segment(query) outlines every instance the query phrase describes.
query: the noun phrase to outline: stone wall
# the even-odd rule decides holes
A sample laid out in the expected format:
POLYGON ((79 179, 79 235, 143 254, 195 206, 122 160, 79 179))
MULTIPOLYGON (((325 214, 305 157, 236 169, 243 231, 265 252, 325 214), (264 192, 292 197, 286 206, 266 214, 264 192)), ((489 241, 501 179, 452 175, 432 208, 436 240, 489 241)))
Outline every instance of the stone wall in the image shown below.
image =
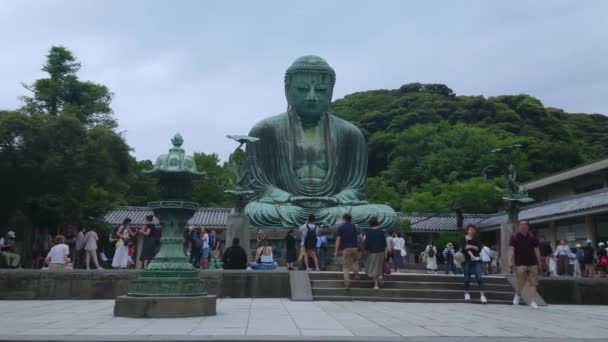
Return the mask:
MULTIPOLYGON (((14 299, 18 300, 37 299, 114 299, 118 296, 127 294, 128 283, 136 279, 137 271, 131 270, 110 270, 98 271, 76 270, 57 271, 39 270, 0 270, 0 299, 14 299)), ((290 298, 289 272, 285 271, 230 271, 208 270, 201 272, 201 279, 206 280, 208 285, 209 294, 224 297, 238 298, 242 297, 261 298, 290 298)))
POLYGON ((539 281, 538 292, 548 304, 566 304, 589 305, 608 305, 608 279, 604 278, 580 279, 566 278, 562 279, 558 278, 541 278, 539 281))

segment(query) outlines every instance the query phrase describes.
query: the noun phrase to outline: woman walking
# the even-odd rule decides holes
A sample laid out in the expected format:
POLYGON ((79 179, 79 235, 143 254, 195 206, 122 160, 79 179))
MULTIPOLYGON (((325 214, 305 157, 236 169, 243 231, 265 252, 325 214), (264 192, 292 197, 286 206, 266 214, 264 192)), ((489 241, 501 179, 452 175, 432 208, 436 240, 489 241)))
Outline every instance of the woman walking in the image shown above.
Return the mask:
POLYGON ((379 224, 376 218, 372 217, 369 222, 370 229, 367 231, 364 244, 367 255, 366 274, 367 272, 368 277, 374 281, 374 289, 378 289, 383 283, 383 267, 386 254, 387 243, 383 231, 379 228, 379 224))
POLYGON ((289 271, 294 269, 294 263, 296 262, 297 258, 296 242, 295 235, 293 231, 294 230, 289 230, 286 237, 285 241, 286 247, 286 263, 289 271))
POLYGON ((129 227, 132 219, 126 218, 123 221, 123 225, 119 227, 116 234, 118 239, 116 243, 116 248, 114 256, 112 262, 112 267, 116 269, 126 269, 129 265, 130 258, 127 243, 130 239, 129 227))
POLYGON ((396 233, 398 234, 394 234, 393 240, 393 265, 395 273, 399 272, 399 270, 403 268, 403 260, 406 255, 405 245, 405 241, 401 233, 396 233))
POLYGON ((96 232, 94 226, 85 234, 84 241, 85 258, 86 270, 90 269, 90 262, 92 258, 94 264, 97 269, 102 269, 99 264, 97 256, 97 251, 98 245, 97 247, 98 236, 96 232))
POLYGON ((153 221, 155 215, 147 215, 145 221, 145 227, 138 232, 143 236, 143 240, 141 256, 141 260, 143 268, 147 269, 149 264, 153 259, 155 255, 156 249, 155 243, 155 239, 152 233, 155 228, 153 221))
POLYGON ((480 254, 483 245, 475 238, 477 227, 471 224, 467 226, 467 234, 464 238, 462 244, 463 248, 462 248, 465 259, 463 266, 464 279, 465 301, 470 301, 471 297, 469 292, 470 288, 470 283, 471 273, 474 273, 480 292, 480 300, 482 304, 486 304, 487 302, 484 291, 484 284, 482 276, 482 264, 480 254))
POLYGON ((437 253, 437 249, 434 245, 432 241, 427 246, 425 250, 425 253, 427 257, 426 262, 426 266, 428 274, 429 273, 437 273, 437 259, 436 257, 437 253))

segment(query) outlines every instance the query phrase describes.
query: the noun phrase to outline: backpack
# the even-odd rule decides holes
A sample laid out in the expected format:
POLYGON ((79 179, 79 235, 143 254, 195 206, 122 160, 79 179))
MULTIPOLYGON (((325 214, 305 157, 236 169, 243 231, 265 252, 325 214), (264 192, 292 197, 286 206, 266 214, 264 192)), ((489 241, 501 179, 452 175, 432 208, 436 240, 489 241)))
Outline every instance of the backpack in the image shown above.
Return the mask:
POLYGON ((435 251, 433 246, 431 245, 429 245, 429 249, 428 254, 427 252, 428 257, 432 258, 435 257, 435 251))
POLYGON ((307 224, 307 232, 305 237, 304 246, 306 250, 316 249, 317 239, 317 228, 316 224, 312 230, 307 224))
POLYGON ((600 257, 599 262, 598 261, 599 266, 604 267, 608 266, 608 256, 604 255, 600 257))

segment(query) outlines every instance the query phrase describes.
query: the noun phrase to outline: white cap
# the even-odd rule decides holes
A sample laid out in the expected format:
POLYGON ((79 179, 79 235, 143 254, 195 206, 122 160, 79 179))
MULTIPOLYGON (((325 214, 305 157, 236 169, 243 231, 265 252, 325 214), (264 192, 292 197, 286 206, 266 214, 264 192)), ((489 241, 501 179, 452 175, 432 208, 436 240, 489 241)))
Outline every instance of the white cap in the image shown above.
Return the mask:
POLYGON ((604 246, 605 244, 603 242, 599 242, 598 246, 604 246))
POLYGON ((13 231, 9 231, 8 230, 7 235, 13 238, 17 237, 16 236, 15 232, 13 231))

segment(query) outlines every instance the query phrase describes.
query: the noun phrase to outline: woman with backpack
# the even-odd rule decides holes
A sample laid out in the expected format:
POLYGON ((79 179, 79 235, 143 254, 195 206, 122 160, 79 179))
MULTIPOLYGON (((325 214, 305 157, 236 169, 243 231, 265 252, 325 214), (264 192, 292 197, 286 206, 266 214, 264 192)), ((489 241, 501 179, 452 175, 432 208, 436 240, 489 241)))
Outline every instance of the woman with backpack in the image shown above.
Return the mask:
POLYGON ((318 227, 315 223, 315 215, 309 215, 308 219, 304 225, 300 227, 301 237, 302 235, 302 241, 301 243, 304 250, 304 262, 306 270, 310 270, 309 263, 309 258, 312 258, 314 263, 315 269, 316 271, 320 271, 319 266, 319 262, 316 253, 318 227))
POLYGON ((437 250, 432 241, 426 247, 425 252, 427 257, 426 260, 426 267, 428 272, 431 273, 437 273, 437 260, 436 258, 437 250))

